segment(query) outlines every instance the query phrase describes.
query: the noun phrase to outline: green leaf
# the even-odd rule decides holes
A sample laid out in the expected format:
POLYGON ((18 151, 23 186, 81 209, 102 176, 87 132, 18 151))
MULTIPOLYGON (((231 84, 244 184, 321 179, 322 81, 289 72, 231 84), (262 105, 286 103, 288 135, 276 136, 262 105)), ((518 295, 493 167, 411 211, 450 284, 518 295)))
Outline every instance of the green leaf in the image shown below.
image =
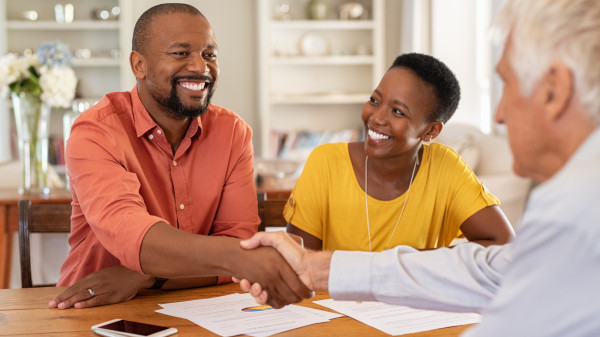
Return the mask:
POLYGON ((32 65, 31 64, 28 68, 28 71, 37 79, 39 79, 41 75, 39 73, 36 68, 32 65))

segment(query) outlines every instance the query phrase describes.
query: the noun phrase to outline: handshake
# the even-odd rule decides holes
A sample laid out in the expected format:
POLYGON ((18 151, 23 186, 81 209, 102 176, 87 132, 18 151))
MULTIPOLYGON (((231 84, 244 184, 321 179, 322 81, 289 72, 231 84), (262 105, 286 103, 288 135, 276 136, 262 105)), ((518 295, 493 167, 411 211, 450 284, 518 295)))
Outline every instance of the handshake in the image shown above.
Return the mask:
MULTIPOLYGON (((298 302, 313 295, 315 290, 328 290, 329 269, 331 259, 333 252, 329 251, 314 251, 303 248, 301 244, 303 240, 299 237, 282 231, 276 232, 261 232, 257 233, 251 238, 240 242, 241 247, 245 249, 253 249, 263 246, 270 246, 278 251, 296 273, 298 275, 282 275, 282 280, 287 280, 291 278, 299 278, 304 286, 297 287, 289 286, 285 288, 290 290, 288 294, 280 292, 270 294, 268 289, 280 289, 282 288, 269 287, 265 284, 253 283, 246 279, 238 279, 234 277, 234 281, 239 283, 242 290, 250 293, 256 300, 260 304, 268 304, 276 308, 292 303, 298 302)), ((288 282, 288 284, 294 284, 294 282, 288 282)))

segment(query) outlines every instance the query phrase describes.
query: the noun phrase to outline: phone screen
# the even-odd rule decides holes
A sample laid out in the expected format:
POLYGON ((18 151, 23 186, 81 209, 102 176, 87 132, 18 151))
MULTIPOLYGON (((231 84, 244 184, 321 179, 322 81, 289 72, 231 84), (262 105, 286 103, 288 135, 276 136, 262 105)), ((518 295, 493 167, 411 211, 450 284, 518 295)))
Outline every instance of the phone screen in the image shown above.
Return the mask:
POLYGON ((121 332, 131 333, 143 336, 148 336, 155 333, 168 329, 169 328, 150 324, 124 320, 119 320, 114 322, 103 325, 97 327, 99 328, 121 332))

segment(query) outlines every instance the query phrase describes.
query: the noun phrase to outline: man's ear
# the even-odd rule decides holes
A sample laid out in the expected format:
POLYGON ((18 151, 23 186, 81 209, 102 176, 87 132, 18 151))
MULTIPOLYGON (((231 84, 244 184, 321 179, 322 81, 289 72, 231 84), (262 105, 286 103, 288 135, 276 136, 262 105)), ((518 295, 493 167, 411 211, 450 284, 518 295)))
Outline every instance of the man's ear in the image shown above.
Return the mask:
POLYGON ((435 122, 430 122, 427 126, 421 138, 422 138, 423 141, 431 141, 437 137, 442 130, 443 128, 443 123, 439 121, 435 122))
POLYGON ((140 80, 145 78, 147 73, 147 63, 145 58, 143 55, 136 51, 132 51, 130 55, 130 65, 134 75, 136 79, 140 80))
POLYGON ((570 69, 563 62, 557 61, 551 64, 540 85, 543 91, 541 99, 544 99, 543 105, 547 118, 552 119, 560 118, 562 114, 566 109, 571 99, 573 99, 574 91, 573 75, 570 69))

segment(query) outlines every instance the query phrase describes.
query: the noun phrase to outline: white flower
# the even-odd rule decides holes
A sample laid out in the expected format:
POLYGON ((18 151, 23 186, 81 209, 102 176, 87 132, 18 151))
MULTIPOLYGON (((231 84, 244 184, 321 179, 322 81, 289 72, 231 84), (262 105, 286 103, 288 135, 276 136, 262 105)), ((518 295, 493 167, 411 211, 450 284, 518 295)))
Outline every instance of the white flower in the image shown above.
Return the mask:
POLYGON ((74 72, 71 68, 71 55, 66 44, 59 41, 42 43, 35 54, 28 54, 20 57, 12 53, 0 58, 0 94, 3 94, 9 90, 17 94, 25 92, 38 96, 46 103, 55 107, 69 107, 74 97, 77 83, 77 79, 74 72))
POLYGON ((19 91, 23 89, 21 86, 26 80, 32 76, 32 74, 28 68, 32 67, 35 69, 39 68, 39 63, 36 55, 24 56, 20 57, 14 53, 10 53, 0 58, 0 92, 2 95, 6 94, 13 84, 17 84, 20 86, 15 90, 19 91))
POLYGON ((69 107, 74 97, 77 81, 74 71, 69 66, 63 66, 49 67, 45 65, 40 68, 40 85, 42 89, 41 99, 48 104, 52 106, 69 107))
POLYGON ((0 58, 0 87, 2 90, 2 94, 4 94, 8 88, 9 85, 19 79, 21 75, 18 58, 16 54, 10 53, 0 58))
POLYGON ((20 70, 23 77, 29 77, 31 74, 28 70, 29 67, 32 66, 37 69, 40 65, 39 60, 37 55, 33 54, 31 55, 26 55, 20 58, 20 59, 22 63, 20 66, 20 70))

